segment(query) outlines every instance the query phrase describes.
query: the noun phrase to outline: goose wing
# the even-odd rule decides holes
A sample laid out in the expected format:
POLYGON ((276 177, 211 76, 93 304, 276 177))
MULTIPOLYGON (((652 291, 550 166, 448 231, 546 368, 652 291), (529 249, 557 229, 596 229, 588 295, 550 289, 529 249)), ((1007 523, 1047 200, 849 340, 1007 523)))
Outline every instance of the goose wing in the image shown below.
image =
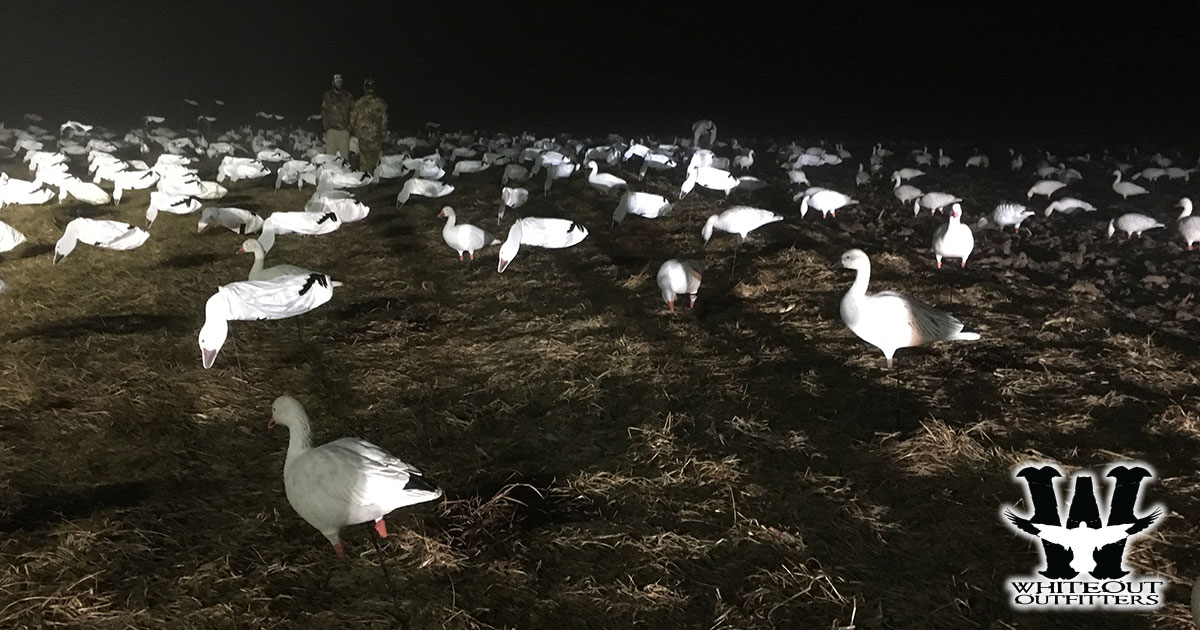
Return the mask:
POLYGON ((885 291, 870 296, 877 303, 884 303, 879 300, 887 299, 891 308, 899 311, 898 315, 902 315, 911 331, 911 342, 916 345, 947 339, 962 331, 964 324, 956 318, 944 312, 934 308, 916 299, 895 292, 885 291))

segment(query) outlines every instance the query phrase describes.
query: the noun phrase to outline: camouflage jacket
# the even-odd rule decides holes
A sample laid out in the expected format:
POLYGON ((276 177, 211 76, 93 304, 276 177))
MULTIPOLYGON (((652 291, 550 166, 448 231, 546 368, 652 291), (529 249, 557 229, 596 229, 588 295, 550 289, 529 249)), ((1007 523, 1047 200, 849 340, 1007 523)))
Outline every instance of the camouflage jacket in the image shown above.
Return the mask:
POLYGON ((351 108, 354 100, 352 95, 348 91, 331 88, 325 92, 322 101, 322 108, 321 112, 323 124, 325 129, 345 130, 349 129, 351 108))
POLYGON ((374 94, 366 94, 355 101, 350 112, 350 127, 353 134, 361 139, 381 141, 387 132, 387 105, 380 97, 374 94))

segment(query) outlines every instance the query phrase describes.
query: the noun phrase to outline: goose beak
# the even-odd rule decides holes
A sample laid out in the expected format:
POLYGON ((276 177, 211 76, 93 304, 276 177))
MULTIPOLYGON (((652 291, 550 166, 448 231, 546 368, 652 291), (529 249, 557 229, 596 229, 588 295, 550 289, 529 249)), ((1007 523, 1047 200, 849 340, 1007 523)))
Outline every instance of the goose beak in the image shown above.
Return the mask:
POLYGON ((500 258, 498 261, 498 273, 503 273, 511 261, 500 258))
POLYGON ((245 247, 239 247, 239 248, 236 253, 239 254, 245 254, 246 252, 244 248, 245 247))
POLYGON ((268 429, 273 429, 277 424, 277 423, 273 416, 269 421, 267 425, 268 429))
POLYGON ((211 368, 220 349, 209 350, 207 349, 202 349, 202 363, 204 368, 207 369, 211 368))
POLYGON ((53 260, 53 264, 56 265, 62 260, 65 256, 56 252, 54 254, 53 260))

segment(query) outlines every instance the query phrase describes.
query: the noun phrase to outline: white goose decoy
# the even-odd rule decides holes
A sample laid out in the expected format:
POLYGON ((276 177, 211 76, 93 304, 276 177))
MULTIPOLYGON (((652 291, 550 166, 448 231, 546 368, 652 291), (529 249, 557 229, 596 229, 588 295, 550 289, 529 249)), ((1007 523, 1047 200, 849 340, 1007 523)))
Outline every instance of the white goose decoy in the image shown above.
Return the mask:
POLYGON ((70 177, 60 182, 58 201, 62 203, 69 196, 91 205, 103 205, 112 201, 111 196, 96 184, 83 181, 77 178, 70 177))
MULTIPOLYGON (((242 245, 237 251, 238 254, 252 253, 255 257, 247 279, 251 281, 260 280, 267 280, 290 275, 303 275, 307 276, 317 272, 308 269, 288 264, 275 265, 264 269, 266 251, 257 239, 251 238, 245 240, 242 245)), ((340 284, 335 281, 334 286, 340 284)))
POLYGON ((1184 197, 1178 202, 1177 206, 1183 209, 1177 220, 1177 227, 1180 234, 1184 239, 1187 245, 1187 249, 1191 251, 1195 242, 1200 241, 1200 216, 1192 216, 1193 204, 1189 197, 1184 197))
POLYGON ((331 211, 323 213, 298 211, 294 212, 276 212, 272 214, 263 222, 259 239, 264 249, 268 252, 272 249, 277 235, 297 234, 306 235, 321 235, 330 233, 340 228, 343 223, 336 212, 331 211))
POLYGON ((283 319, 308 312, 326 303, 331 299, 335 283, 325 274, 313 273, 306 275, 289 275, 266 280, 233 282, 219 287, 217 292, 208 299, 205 308, 206 320, 198 335, 198 342, 201 350, 203 367, 207 369, 212 366, 228 335, 228 321, 233 320, 249 321, 283 319))
POLYGON ((1031 199, 1035 195, 1042 195, 1048 197, 1058 190, 1067 185, 1063 182, 1055 180, 1043 180, 1034 184, 1027 192, 1027 199, 1031 199))
POLYGON ((930 192, 925 193, 914 202, 914 216, 919 215, 921 208, 928 208, 931 212, 938 211, 951 204, 962 202, 962 198, 956 196, 948 193, 938 192, 930 192))
POLYGON ((437 181, 415 178, 408 179, 397 196, 397 207, 403 205, 413 195, 435 198, 447 196, 455 190, 454 186, 437 181))
POLYGON ((821 212, 823 220, 832 214, 836 219, 836 211, 846 206, 858 204, 860 202, 834 190, 823 189, 815 192, 811 195, 807 194, 802 198, 800 210, 801 218, 805 216, 810 207, 821 212))
POLYGON ((526 188, 520 187, 508 187, 506 186, 502 188, 502 194, 498 211, 498 215, 497 224, 499 225, 504 215, 507 208, 517 209, 528 203, 529 192, 526 188))
POLYGON ((628 213, 650 219, 654 219, 668 214, 673 208, 672 204, 663 196, 651 193, 627 191, 623 195, 613 214, 612 221, 613 226, 622 222, 628 213))
POLYGON ((1108 236, 1110 240, 1118 228, 1126 233, 1128 238, 1139 237, 1142 232, 1147 230, 1165 227, 1163 223, 1159 222, 1155 219, 1146 215, 1138 213, 1126 213, 1110 221, 1107 231, 1108 236))
POLYGON ((202 232, 211 224, 220 225, 240 235, 244 235, 261 231, 264 223, 263 219, 250 211, 238 208, 216 207, 205 207, 201 212, 197 232, 202 232))
POLYGON ((724 192, 726 196, 741 183, 739 179, 735 177, 728 171, 708 166, 702 166, 688 171, 687 177, 681 186, 680 195, 680 200, 691 192, 697 184, 706 189, 724 192))
POLYGON ((1136 184, 1121 180, 1122 174, 1120 170, 1114 170, 1112 174, 1116 176, 1111 188, 1125 200, 1130 196, 1148 194, 1148 190, 1136 184))
POLYGON ((587 180, 590 187, 602 192, 606 192, 628 187, 627 181, 617 176, 607 173, 598 173, 598 164, 593 160, 587 163, 587 168, 591 170, 587 180))
POLYGON ((970 226, 961 222, 962 209, 958 202, 952 205, 948 222, 938 227, 934 235, 932 248, 935 255, 937 268, 942 268, 942 258, 961 258, 961 267, 965 268, 966 262, 973 250, 974 240, 970 226))
POLYGON ((468 224, 456 224, 456 214, 452 207, 446 206, 440 210, 438 217, 447 219, 442 231, 444 242, 458 253, 459 261, 463 261, 463 254, 467 253, 472 261, 474 258, 474 252, 490 245, 497 245, 502 242, 476 226, 468 224))
POLYGON ((892 173, 892 177, 894 178, 898 176, 901 180, 906 181, 926 174, 925 172, 919 169, 909 167, 905 167, 897 170, 892 173))
POLYGON ((575 245, 587 238, 588 232, 585 227, 573 221, 558 218, 527 217, 517 220, 510 229, 506 240, 501 244, 497 269, 502 274, 518 253, 521 245, 526 245, 554 249, 570 247, 575 245))
POLYGON ((734 206, 718 214, 711 215, 707 220, 702 230, 702 235, 706 244, 711 239, 714 229, 733 234, 737 234, 741 237, 740 241, 744 241, 749 233, 765 225, 783 220, 782 216, 767 210, 745 206, 734 206))
POLYGON ((77 242, 81 241, 92 246, 116 250, 130 250, 141 246, 149 238, 149 232, 125 223, 107 220, 99 220, 80 217, 68 223, 62 236, 55 245, 53 263, 57 264, 75 249, 77 242))
POLYGON ((843 321, 858 337, 880 349, 884 353, 888 369, 892 367, 894 354, 897 349, 917 346, 944 340, 978 340, 980 335, 974 332, 964 332, 965 325, 954 317, 915 299, 890 291, 867 294, 870 277, 870 260, 862 250, 852 248, 841 256, 841 266, 856 270, 856 280, 841 300, 840 313, 843 321))
POLYGON ((1048 205, 1044 212, 1045 216, 1049 216, 1056 211, 1066 214, 1073 214, 1080 210, 1087 212, 1093 212, 1098 209, 1091 204, 1073 197, 1066 197, 1056 200, 1048 205))
POLYGON ((272 417, 267 426, 285 425, 289 431, 289 443, 284 468, 284 485, 287 498, 297 514, 328 539, 338 557, 344 557, 344 545, 340 539, 340 529, 350 525, 371 522, 380 537, 388 536, 384 516, 399 508, 440 498, 444 493, 415 467, 402 461, 374 444, 358 438, 343 438, 316 447, 312 446, 309 417, 301 403, 292 396, 277 397, 272 406, 272 417))
POLYGON ((244 179, 255 179, 270 176, 270 170, 259 161, 249 158, 241 158, 230 156, 224 156, 218 168, 217 183, 222 184, 228 179, 232 184, 244 179))
POLYGON ((201 209, 200 201, 185 195, 175 195, 154 190, 150 195, 150 202, 146 212, 147 227, 151 227, 160 212, 165 212, 182 215, 191 214, 201 209))
POLYGON ((0 220, 0 252, 7 252, 12 250, 26 241, 26 237, 22 233, 0 220))
POLYGON ((754 150, 750 149, 747 154, 736 156, 733 161, 733 166, 740 170, 749 170, 753 165, 755 160, 754 157, 754 150))
POLYGON ((664 301, 670 311, 674 312, 674 305, 677 295, 688 295, 690 299, 689 307, 694 307, 704 270, 704 264, 700 261, 671 259, 664 262, 660 267, 657 273, 656 280, 664 301))
POLYGON ((856 186, 861 186, 869 183, 871 179, 871 174, 865 171, 863 163, 859 163, 859 168, 855 176, 855 182, 856 186))
POLYGON ((897 174, 893 174, 892 180, 894 184, 893 195, 901 202, 903 206, 920 198, 924 193, 919 189, 911 185, 902 183, 902 178, 897 174))
POLYGON ((1027 209, 1024 205, 1013 203, 1001 203, 996 206, 988 217, 981 218, 978 224, 981 228, 985 226, 990 222, 998 226, 1002 232, 1005 227, 1010 226, 1014 226, 1014 231, 1019 232, 1020 226, 1027 217, 1034 215, 1033 211, 1027 209))

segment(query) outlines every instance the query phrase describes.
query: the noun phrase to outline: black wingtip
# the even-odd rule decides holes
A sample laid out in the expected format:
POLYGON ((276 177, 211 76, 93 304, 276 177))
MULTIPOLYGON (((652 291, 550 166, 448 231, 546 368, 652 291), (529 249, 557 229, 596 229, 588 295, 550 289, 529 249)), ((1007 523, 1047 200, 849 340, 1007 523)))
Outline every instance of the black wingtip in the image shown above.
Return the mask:
POLYGON ((423 476, 418 474, 410 474, 409 479, 403 489, 407 491, 415 491, 438 492, 438 487, 423 476))

